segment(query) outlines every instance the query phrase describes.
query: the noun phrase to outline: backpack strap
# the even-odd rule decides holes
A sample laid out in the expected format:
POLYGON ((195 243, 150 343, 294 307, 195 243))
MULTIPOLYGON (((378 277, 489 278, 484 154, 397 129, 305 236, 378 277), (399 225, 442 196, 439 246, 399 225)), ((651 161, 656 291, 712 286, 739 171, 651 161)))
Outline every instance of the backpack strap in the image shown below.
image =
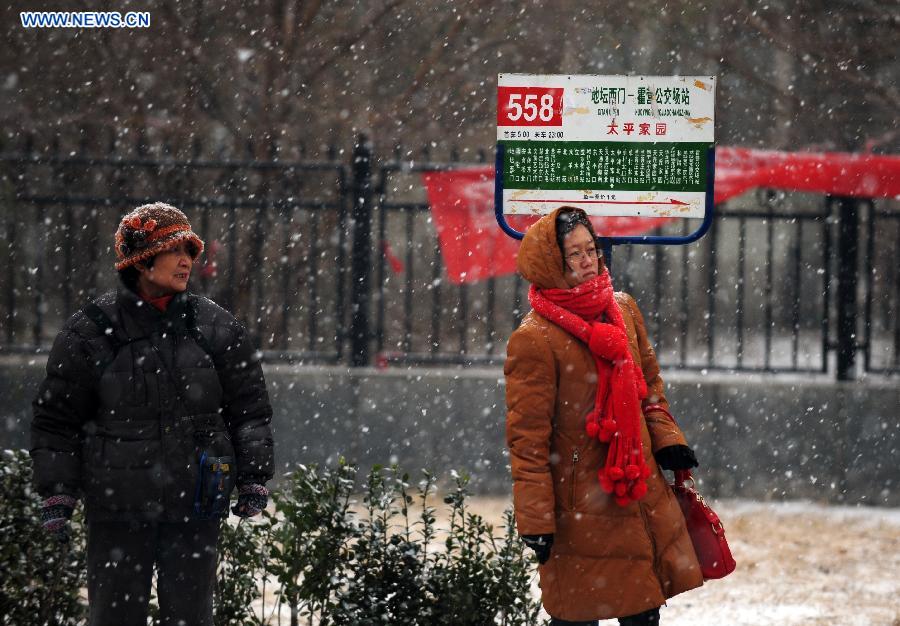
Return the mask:
POLYGON ((101 372, 115 359, 120 349, 126 344, 130 343, 117 329, 112 320, 96 303, 91 302, 85 306, 83 310, 85 314, 98 328, 104 335, 110 343, 112 351, 112 356, 100 365, 101 372))
POLYGON ((188 333, 203 351, 207 353, 213 363, 216 370, 218 371, 219 367, 215 357, 213 349, 208 339, 201 332, 197 323, 197 313, 193 302, 189 301, 186 308, 186 316, 185 320, 188 333))
MULTIPOLYGON (((112 351, 111 357, 99 364, 101 374, 108 365, 114 361, 119 351, 126 345, 136 340, 124 336, 120 328, 116 326, 108 314, 94 302, 90 302, 83 308, 83 312, 98 328, 110 343, 112 351)), ((186 313, 186 329, 191 337, 210 358, 217 372, 220 370, 209 340, 202 334, 196 322, 196 311, 192 302, 188 302, 186 313)))

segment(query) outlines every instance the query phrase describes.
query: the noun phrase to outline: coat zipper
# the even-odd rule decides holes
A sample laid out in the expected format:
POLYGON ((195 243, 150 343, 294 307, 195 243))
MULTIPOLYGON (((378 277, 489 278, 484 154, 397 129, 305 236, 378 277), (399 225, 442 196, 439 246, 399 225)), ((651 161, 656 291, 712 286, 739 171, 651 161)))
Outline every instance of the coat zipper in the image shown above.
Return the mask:
POLYGON ((570 492, 570 505, 573 511, 575 508, 575 488, 577 469, 577 464, 579 460, 579 451, 576 447, 574 450, 573 448, 572 465, 572 470, 570 492))

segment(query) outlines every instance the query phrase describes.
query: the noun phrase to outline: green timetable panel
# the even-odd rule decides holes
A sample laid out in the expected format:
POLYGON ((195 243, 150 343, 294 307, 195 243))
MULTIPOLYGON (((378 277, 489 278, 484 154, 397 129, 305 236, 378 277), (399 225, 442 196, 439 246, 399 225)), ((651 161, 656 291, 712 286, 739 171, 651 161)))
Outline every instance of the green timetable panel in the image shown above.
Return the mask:
POLYGON ((660 191, 705 192, 707 187, 707 152, 713 145, 705 142, 672 142, 642 143, 571 141, 513 141, 498 142, 504 146, 503 173, 503 186, 505 190, 521 189, 544 190, 585 190, 660 191))

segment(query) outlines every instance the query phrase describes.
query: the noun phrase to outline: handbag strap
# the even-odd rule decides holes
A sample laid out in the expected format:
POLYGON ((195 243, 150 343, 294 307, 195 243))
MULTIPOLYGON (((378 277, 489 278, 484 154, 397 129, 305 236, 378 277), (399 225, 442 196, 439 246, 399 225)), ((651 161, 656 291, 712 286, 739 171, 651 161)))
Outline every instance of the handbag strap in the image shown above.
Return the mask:
MULTIPOLYGON (((684 470, 674 470, 674 475, 675 479, 673 485, 675 486, 684 487, 685 481, 690 481, 693 486, 694 480, 690 469, 686 469, 684 470)), ((655 411, 663 413, 671 422, 677 426, 677 422, 670 412, 661 404, 649 404, 644 408, 644 412, 655 411)))
POLYGON ((656 411, 660 412, 664 414, 677 426, 677 422, 670 412, 662 405, 657 403, 652 403, 647 405, 643 408, 643 412, 647 413, 651 411, 656 411))

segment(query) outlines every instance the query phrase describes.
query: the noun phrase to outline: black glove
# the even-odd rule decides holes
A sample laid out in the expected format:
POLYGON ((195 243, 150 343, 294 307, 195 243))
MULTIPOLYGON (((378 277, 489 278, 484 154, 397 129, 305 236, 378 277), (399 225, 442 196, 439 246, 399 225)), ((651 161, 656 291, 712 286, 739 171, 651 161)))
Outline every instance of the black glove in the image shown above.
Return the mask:
POLYGON ((240 486, 238 489, 238 497, 237 504, 232 508, 232 512, 239 517, 246 518, 255 516, 259 514, 266 508, 268 499, 269 492, 264 485, 253 483, 249 483, 240 486))
POLYGON ((69 521, 72 516, 76 502, 74 497, 66 495, 55 495, 44 500, 40 508, 41 521, 43 528, 49 533, 60 543, 65 544, 69 542, 70 529, 70 525, 69 521))
POLYGON ((523 535, 521 538, 526 545, 534 551, 539 564, 543 564, 549 559, 552 545, 554 540, 554 534, 543 534, 541 535, 523 535))
POLYGON ((660 467, 665 470, 686 470, 699 466, 694 452, 691 448, 685 445, 673 445, 661 449, 654 454, 657 462, 660 467))

